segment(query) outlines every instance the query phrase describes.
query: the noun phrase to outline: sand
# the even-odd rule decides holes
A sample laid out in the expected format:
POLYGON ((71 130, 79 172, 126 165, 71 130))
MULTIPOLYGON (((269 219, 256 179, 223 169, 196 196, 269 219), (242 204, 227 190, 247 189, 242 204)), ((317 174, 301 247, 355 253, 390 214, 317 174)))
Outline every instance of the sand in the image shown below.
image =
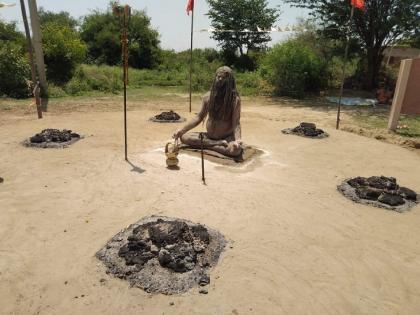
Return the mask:
MULTIPOLYGON (((117 107, 109 110, 91 107, 83 109, 46 113, 44 119, 38 121, 35 114, 25 115, 19 112, 0 113, 0 175, 4 180, 0 187, 0 313, 5 314, 419 314, 420 307, 420 205, 403 214, 354 203, 343 197, 335 188, 343 179, 358 176, 386 175, 396 177, 401 185, 420 191, 420 153, 334 128, 334 113, 301 108, 282 107, 277 104, 256 104, 245 98, 242 115, 243 137, 247 143, 257 145, 266 152, 258 160, 236 167, 206 163, 206 187, 201 182, 201 163, 198 158, 180 153, 180 171, 167 170, 162 148, 179 125, 150 123, 147 119, 162 108, 162 103, 133 108, 129 113, 129 163, 124 161, 122 114, 117 107), (181 218, 204 224, 221 232, 229 242, 216 267, 210 271, 211 282, 206 295, 198 293, 198 288, 181 295, 149 294, 138 288, 130 288, 127 282, 106 275, 104 266, 93 256, 117 232, 145 216, 154 214, 181 218), (22 147, 21 140, 45 128, 68 128, 84 134, 85 138, 65 149, 38 149, 22 147), (282 135, 281 129, 295 126, 302 121, 313 122, 330 134, 329 138, 318 140, 282 135)), ((186 101, 173 107, 182 117, 191 118, 186 101)), ((198 111, 199 102, 194 102, 193 111, 198 111)))

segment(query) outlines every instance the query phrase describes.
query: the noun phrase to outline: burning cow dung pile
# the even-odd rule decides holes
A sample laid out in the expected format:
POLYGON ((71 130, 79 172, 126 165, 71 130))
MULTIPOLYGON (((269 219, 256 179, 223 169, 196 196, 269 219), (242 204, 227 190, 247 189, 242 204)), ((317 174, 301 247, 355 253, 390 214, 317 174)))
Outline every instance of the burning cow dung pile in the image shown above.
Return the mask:
POLYGON ((382 176, 373 176, 368 178, 362 177, 357 177, 345 180, 342 184, 337 187, 339 191, 343 193, 343 195, 352 200, 359 203, 368 204, 378 207, 384 208, 401 212, 408 210, 417 204, 420 199, 418 195, 412 190, 405 187, 400 187, 397 183, 395 178, 382 176))
POLYGON ((141 220, 115 235, 96 255, 107 267, 107 273, 126 280, 133 286, 139 287, 148 292, 171 294, 182 293, 197 285, 204 286, 210 283, 210 279, 207 273, 208 269, 216 264, 225 246, 226 241, 220 233, 207 227, 184 220, 157 216, 152 216, 141 220))
POLYGON ((33 147, 48 148, 62 148, 66 147, 82 138, 80 135, 69 130, 64 129, 61 131, 57 129, 45 129, 38 133, 23 142, 25 146, 33 147))
POLYGON ((164 122, 162 123, 168 122, 166 123, 175 122, 181 122, 185 121, 185 118, 183 118, 178 114, 175 112, 171 110, 168 112, 163 112, 160 114, 153 116, 155 117, 150 118, 151 121, 158 122, 164 122))
POLYGON ((329 136, 328 134, 321 129, 317 129, 315 124, 313 123, 301 122, 298 127, 292 128, 288 128, 281 131, 286 134, 291 134, 312 138, 324 138, 329 136))

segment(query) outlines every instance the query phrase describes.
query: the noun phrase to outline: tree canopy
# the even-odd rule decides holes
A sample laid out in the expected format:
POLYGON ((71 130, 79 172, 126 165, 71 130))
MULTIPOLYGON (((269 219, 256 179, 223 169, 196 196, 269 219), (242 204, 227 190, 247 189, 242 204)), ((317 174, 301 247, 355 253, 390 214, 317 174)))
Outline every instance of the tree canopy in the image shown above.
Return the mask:
POLYGON ((277 8, 268 8, 268 4, 266 0, 207 0, 210 7, 208 14, 211 20, 211 26, 216 30, 211 37, 217 41, 223 50, 237 52, 238 50, 241 56, 253 50, 260 50, 266 47, 266 45, 271 39, 269 33, 260 31, 270 29, 278 19, 279 13, 277 8))
MULTIPOLYGON (((112 14, 111 5, 106 12, 96 11, 84 18, 81 27, 81 38, 87 43, 89 59, 98 63, 104 63, 110 65, 115 65, 121 63, 121 51, 120 26, 119 19, 112 14)), ((130 20, 129 35, 130 44, 129 57, 129 65, 136 68, 151 68, 155 66, 160 53, 159 44, 159 33, 151 27, 150 19, 144 11, 133 10, 130 20)))
POLYGON ((57 13, 45 10, 43 7, 40 7, 38 11, 39 20, 41 25, 51 22, 53 22, 57 24, 62 26, 66 26, 73 30, 77 30, 76 29, 79 24, 78 20, 71 16, 68 12, 62 11, 57 13))
MULTIPOLYGON (((408 37, 419 27, 418 0, 365 0, 365 10, 355 10, 354 18, 350 28, 350 36, 358 41, 364 56, 364 63, 361 68, 364 73, 365 81, 364 85, 366 89, 371 89, 377 86, 379 72, 383 56, 383 52, 386 47, 401 38, 408 37)), ((330 38, 337 39, 343 38, 347 32, 347 27, 350 14, 350 1, 312 0, 285 0, 283 1, 297 7, 311 9, 310 14, 319 21, 323 29, 324 34, 330 38)))
POLYGON ((48 79, 56 83, 61 84, 70 80, 75 70, 77 65, 85 61, 86 53, 87 49, 85 43, 82 42, 78 33, 67 25, 52 21, 50 22, 44 22, 41 27, 43 39, 43 46, 45 62, 47 66, 47 75, 48 79))

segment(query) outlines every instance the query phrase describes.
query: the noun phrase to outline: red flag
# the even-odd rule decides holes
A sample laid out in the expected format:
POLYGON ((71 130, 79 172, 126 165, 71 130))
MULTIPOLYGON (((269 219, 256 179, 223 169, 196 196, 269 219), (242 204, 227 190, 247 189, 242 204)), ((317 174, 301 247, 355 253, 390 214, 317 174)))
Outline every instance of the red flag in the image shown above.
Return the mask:
POLYGON ((188 16, 189 14, 189 12, 194 10, 194 0, 188 0, 188 3, 186 8, 187 14, 188 16))
POLYGON ((365 8, 365 1, 363 0, 351 0, 351 5, 359 9, 364 10, 365 8))

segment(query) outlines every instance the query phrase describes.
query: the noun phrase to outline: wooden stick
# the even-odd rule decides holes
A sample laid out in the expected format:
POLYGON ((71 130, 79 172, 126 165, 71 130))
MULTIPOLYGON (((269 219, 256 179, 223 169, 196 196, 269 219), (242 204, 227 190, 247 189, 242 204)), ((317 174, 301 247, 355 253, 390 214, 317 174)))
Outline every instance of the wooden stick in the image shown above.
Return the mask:
POLYGON ((189 111, 191 114, 192 108, 192 76, 193 58, 193 31, 194 13, 194 8, 191 12, 191 37, 190 56, 190 64, 189 83, 189 111))
POLYGON ((347 40, 345 50, 345 54, 343 64, 342 78, 341 83, 339 99, 338 108, 337 114, 336 129, 339 129, 340 119, 341 105, 344 87, 345 73, 345 68, 347 63, 349 46, 350 37, 350 33, 351 23, 353 18, 354 12, 354 6, 352 6, 351 11, 349 22, 348 21, 347 40))
POLYGON ((206 184, 205 180, 204 163, 204 135, 201 131, 199 135, 201 142, 201 150, 202 172, 202 178, 203 184, 206 184))

